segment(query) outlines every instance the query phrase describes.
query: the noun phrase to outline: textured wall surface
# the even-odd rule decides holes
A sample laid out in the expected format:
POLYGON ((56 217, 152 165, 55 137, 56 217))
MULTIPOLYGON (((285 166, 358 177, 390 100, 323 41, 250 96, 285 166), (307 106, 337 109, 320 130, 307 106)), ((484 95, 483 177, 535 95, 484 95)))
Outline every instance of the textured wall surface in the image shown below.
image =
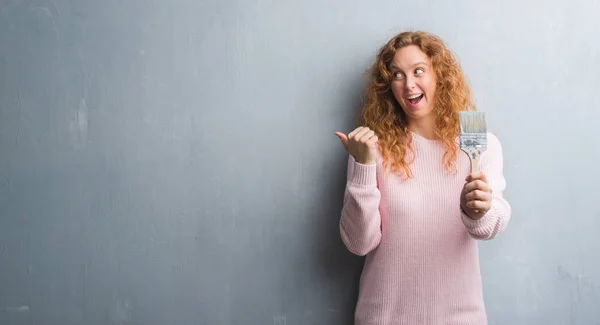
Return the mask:
POLYGON ((457 54, 470 81, 478 107, 488 113, 489 127, 503 141, 508 198, 513 206, 513 219, 506 232, 494 241, 481 243, 481 262, 490 324, 600 324, 599 194, 600 112, 595 101, 600 80, 600 5, 593 1, 506 1, 496 4, 472 0, 454 1, 231 1, 1 0, 0 5, 0 324, 91 325, 100 324, 331 325, 351 324, 362 260, 346 251, 339 238, 338 223, 345 180, 346 156, 333 131, 351 131, 360 101, 364 74, 380 45, 397 32, 407 29, 423 29, 440 35, 457 54))

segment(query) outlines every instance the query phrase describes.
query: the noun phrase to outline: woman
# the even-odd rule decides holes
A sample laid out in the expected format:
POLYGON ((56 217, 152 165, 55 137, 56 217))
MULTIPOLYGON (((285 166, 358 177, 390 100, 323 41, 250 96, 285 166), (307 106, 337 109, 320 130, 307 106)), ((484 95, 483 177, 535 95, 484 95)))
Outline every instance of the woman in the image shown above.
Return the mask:
POLYGON ((341 238, 350 251, 366 258, 360 282, 359 297, 355 313, 355 325, 440 324, 488 324, 483 299, 477 241, 493 239, 508 225, 512 209, 503 196, 504 186, 502 146, 495 136, 488 133, 488 149, 481 157, 479 173, 471 173, 469 159, 458 147, 459 125, 458 111, 475 109, 469 90, 458 62, 438 37, 424 32, 404 32, 394 37, 380 49, 372 69, 372 81, 367 91, 367 100, 363 110, 363 125, 348 134, 336 133, 349 155, 347 181, 340 223, 341 238))

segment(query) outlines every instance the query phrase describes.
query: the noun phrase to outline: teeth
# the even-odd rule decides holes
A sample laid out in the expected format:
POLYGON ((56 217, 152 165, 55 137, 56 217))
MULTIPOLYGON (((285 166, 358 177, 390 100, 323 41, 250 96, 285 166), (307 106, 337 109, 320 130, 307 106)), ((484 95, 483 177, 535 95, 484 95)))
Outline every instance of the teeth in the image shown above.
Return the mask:
POLYGON ((414 99, 422 95, 420 94, 416 94, 418 95, 413 95, 408 97, 408 99, 414 99))

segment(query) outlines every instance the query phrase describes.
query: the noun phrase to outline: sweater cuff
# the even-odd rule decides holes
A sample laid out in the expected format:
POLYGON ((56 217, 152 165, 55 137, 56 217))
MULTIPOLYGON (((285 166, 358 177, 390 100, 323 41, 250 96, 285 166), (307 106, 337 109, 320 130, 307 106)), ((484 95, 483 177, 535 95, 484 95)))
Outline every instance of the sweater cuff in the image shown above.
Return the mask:
POLYGON ((376 164, 367 165, 356 162, 354 162, 354 171, 352 177, 350 181, 356 184, 363 185, 377 185, 376 178, 376 164))

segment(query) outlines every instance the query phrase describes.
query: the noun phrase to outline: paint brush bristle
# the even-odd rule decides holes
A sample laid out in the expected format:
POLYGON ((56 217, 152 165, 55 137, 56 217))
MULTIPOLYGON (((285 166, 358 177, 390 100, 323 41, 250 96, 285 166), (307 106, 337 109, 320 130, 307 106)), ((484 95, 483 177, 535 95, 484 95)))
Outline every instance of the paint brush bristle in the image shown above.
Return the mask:
POLYGON ((487 128, 485 116, 485 112, 459 112, 460 127, 461 133, 487 133, 487 128))

